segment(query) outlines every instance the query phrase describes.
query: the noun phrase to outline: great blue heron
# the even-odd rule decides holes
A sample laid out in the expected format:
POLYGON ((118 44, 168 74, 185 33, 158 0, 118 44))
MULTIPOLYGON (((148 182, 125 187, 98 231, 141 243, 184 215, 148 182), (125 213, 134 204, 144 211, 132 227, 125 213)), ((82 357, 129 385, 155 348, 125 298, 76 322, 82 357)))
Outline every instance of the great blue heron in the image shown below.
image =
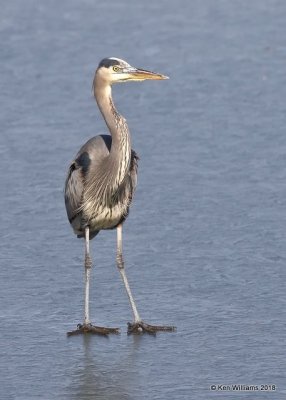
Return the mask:
POLYGON ((119 328, 108 328, 91 325, 89 314, 89 286, 92 263, 89 248, 89 241, 93 238, 103 229, 117 229, 117 265, 125 286, 132 309, 134 317, 133 323, 128 323, 128 333, 139 333, 143 332, 152 333, 159 331, 174 331, 174 326, 153 326, 142 321, 136 307, 125 272, 122 250, 122 225, 128 214, 137 181, 137 170, 138 156, 131 148, 130 134, 126 120, 118 113, 112 100, 111 85, 118 82, 135 81, 142 81, 147 79, 158 80, 168 79, 166 76, 133 67, 123 60, 114 57, 102 59, 96 71, 93 83, 94 96, 111 135, 100 135, 92 138, 82 146, 69 168, 68 174, 65 185, 65 203, 69 221, 75 233, 80 238, 85 238, 85 298, 84 323, 78 325, 77 329, 67 334, 94 333, 105 335, 119 332, 119 328))

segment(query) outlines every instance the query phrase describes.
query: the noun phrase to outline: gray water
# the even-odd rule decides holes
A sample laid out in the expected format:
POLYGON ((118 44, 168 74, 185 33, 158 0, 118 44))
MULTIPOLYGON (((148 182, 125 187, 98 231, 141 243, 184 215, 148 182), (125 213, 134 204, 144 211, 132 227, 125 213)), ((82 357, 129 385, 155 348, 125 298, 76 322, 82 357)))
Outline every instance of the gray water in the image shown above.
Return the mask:
POLYGON ((167 399, 284 399, 286 394, 285 366, 286 190, 286 137, 285 133, 286 63, 286 4, 284 0, 270 1, 188 0, 147 2, 78 0, 63 1, 1 1, 0 24, 1 55, 0 70, 1 133, 0 138, 1 191, 0 290, 0 397, 5 400, 54 399, 167 399), (83 242, 74 236, 66 218, 63 200, 63 187, 68 165, 81 145, 89 138, 107 131, 90 93, 93 75, 100 58, 116 55, 136 66, 157 71, 170 76, 170 81, 124 84, 114 88, 115 103, 129 122, 134 147, 140 156, 139 183, 131 213, 124 227, 124 248, 127 273, 141 314, 146 322, 177 325, 177 333, 135 337, 126 335, 126 325, 132 315, 115 263, 115 231, 104 231, 91 243, 94 262, 91 292, 91 317, 95 324, 121 327, 121 335, 104 338, 92 336, 67 338, 65 334, 83 320, 83 242), (276 385, 276 392, 238 392, 210 391, 210 384, 276 385))

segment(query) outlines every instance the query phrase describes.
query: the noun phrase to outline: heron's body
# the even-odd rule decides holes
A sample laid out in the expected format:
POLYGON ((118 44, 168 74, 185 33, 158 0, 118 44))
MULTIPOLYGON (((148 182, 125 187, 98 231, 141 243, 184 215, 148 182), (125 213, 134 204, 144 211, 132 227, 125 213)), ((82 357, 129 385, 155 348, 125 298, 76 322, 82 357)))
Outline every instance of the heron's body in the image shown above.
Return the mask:
POLYGON ((138 157, 133 150, 122 156, 128 160, 127 167, 122 175, 118 174, 111 176, 107 168, 108 173, 102 177, 103 181, 100 186, 94 182, 94 178, 103 166, 113 162, 111 158, 112 138, 110 135, 99 135, 89 140, 80 150, 71 164, 66 182, 65 195, 66 208, 69 220, 75 233, 80 237, 84 237, 84 228, 88 222, 90 230, 90 237, 93 238, 100 230, 116 228, 127 217, 137 182, 137 163, 138 157), (108 179, 111 183, 108 192, 103 179, 108 179), (88 196, 88 190, 95 194, 89 198, 88 196))
POLYGON ((101 61, 95 75, 93 84, 95 98, 111 135, 100 135, 91 139, 82 146, 69 168, 65 186, 65 204, 69 221, 76 235, 85 239, 85 309, 84 322, 73 334, 90 332, 102 334, 117 333, 119 329, 98 327, 91 325, 89 318, 89 291, 90 273, 92 264, 89 247, 89 242, 101 230, 117 228, 117 265, 123 280, 134 315, 134 323, 129 325, 129 332, 136 332, 145 331, 151 333, 161 330, 173 330, 173 327, 152 326, 143 322, 139 316, 125 273, 122 249, 122 224, 127 217, 137 181, 137 165, 138 157, 131 147, 131 138, 126 120, 118 113, 112 100, 111 85, 116 82, 124 82, 129 80, 166 79, 165 76, 147 71, 134 68, 123 60, 112 58, 108 58, 101 61))

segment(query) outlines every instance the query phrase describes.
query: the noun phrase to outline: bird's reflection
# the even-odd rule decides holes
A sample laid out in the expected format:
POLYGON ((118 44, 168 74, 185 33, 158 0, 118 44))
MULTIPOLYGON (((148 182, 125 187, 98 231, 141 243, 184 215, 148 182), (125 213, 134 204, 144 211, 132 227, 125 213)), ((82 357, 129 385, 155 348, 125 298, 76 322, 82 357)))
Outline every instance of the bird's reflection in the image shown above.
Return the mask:
POLYGON ((136 391, 138 391, 138 376, 135 372, 136 368, 137 359, 136 355, 139 348, 142 337, 135 335, 128 340, 128 350, 123 355, 118 351, 114 352, 114 342, 111 346, 110 340, 120 340, 120 338, 107 338, 88 335, 83 335, 83 358, 79 365, 77 365, 72 378, 71 399, 76 399, 85 400, 89 399, 120 400, 132 400, 136 391))

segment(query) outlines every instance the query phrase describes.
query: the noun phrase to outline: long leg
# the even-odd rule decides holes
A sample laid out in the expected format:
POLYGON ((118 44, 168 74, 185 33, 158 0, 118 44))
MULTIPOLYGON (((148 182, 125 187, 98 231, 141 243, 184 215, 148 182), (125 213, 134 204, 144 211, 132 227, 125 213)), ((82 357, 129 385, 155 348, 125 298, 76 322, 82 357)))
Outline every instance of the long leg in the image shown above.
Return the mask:
POLYGON ((128 323, 128 334, 132 333, 136 333, 136 334, 140 333, 145 332, 152 334, 156 334, 157 331, 174 331, 176 328, 172 326, 158 326, 150 325, 142 321, 140 317, 133 297, 131 291, 127 278, 125 271, 123 256, 122 245, 122 223, 117 228, 117 255, 116 259, 118 268, 125 286, 125 287, 133 313, 134 319, 134 323, 128 323))
POLYGON ((90 283, 90 279, 92 264, 92 260, 90 255, 89 244, 90 240, 89 239, 89 227, 85 227, 85 259, 84 263, 85 271, 85 293, 84 300, 85 298, 84 305, 84 324, 78 324, 77 329, 73 331, 67 333, 68 336, 85 333, 90 333, 102 335, 107 335, 111 333, 119 333, 119 328, 108 328, 96 326, 92 325, 90 321, 89 312, 89 303, 90 283))
POLYGON ((89 227, 85 227, 85 261, 84 265, 85 269, 85 294, 84 315, 84 323, 85 325, 90 324, 89 311, 89 302, 90 282, 90 276, 91 272, 92 262, 90 255, 89 244, 89 227))
POLYGON ((117 255, 116 259, 118 268, 125 286, 125 287, 129 300, 133 313, 134 319, 134 323, 137 323, 141 321, 134 299, 132 295, 125 271, 124 264, 122 248, 122 224, 120 224, 117 228, 117 255))

